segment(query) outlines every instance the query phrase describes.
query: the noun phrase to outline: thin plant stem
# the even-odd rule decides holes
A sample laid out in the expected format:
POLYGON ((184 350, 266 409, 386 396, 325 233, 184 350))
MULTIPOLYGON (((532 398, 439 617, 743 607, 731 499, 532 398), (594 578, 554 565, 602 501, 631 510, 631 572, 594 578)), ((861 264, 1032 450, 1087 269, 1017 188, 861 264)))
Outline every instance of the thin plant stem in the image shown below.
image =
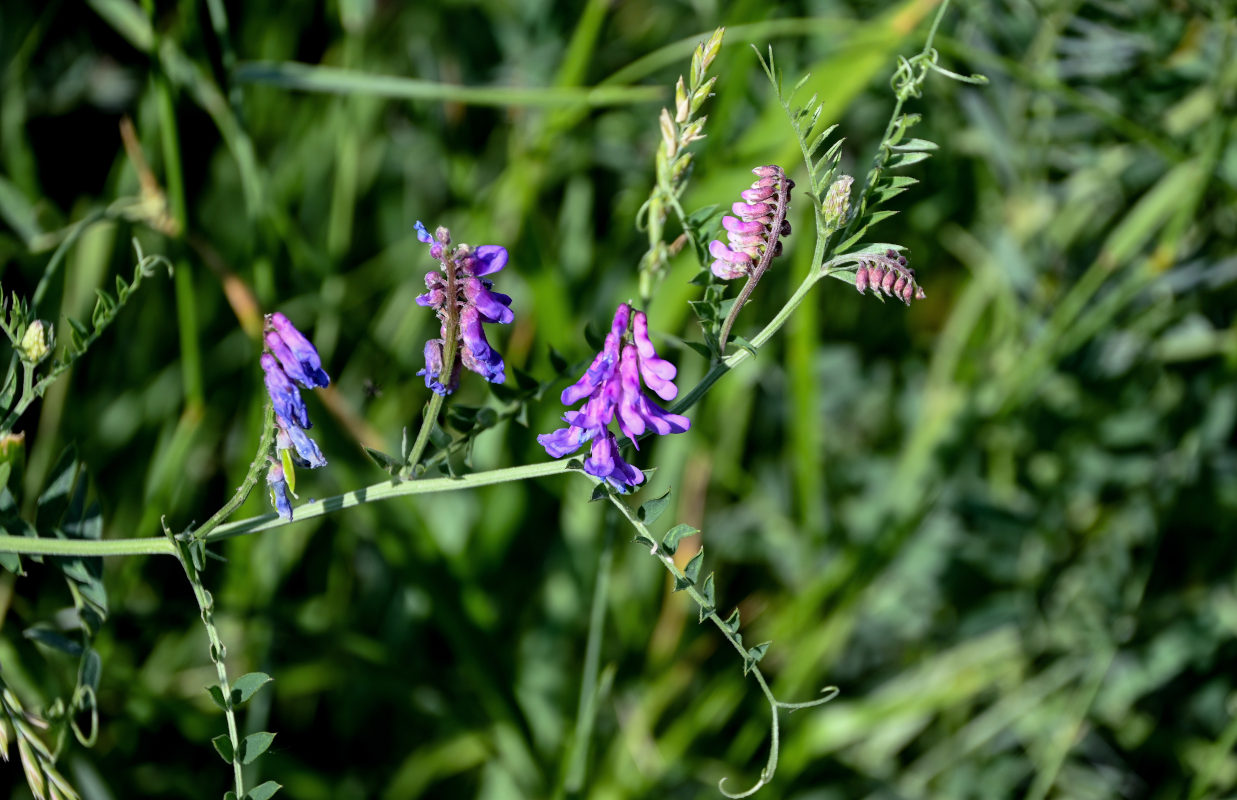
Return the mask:
MULTIPOLYGON (((485 471, 457 477, 387 481, 296 507, 293 521, 303 521, 366 503, 397 497, 461 490, 501 483, 545 477, 566 472, 574 468, 578 462, 568 459, 485 471)), ((122 556, 135 555, 176 555, 175 551, 160 537, 101 540, 67 540, 0 535, 0 552, 39 555, 122 556)), ((741 348, 714 364, 698 384, 670 409, 675 413, 682 413, 696 404, 722 375, 746 361, 781 328, 811 289, 827 272, 823 269, 813 269, 782 308, 751 341, 752 349, 741 348)), ((269 513, 248 519, 216 524, 199 538, 208 542, 257 533, 291 524, 274 513, 269 513)))
MULTIPOLYGON (((657 558, 674 578, 676 588, 685 591, 701 610, 701 617, 711 621, 744 660, 745 673, 753 676, 770 706, 771 714, 771 741, 769 757, 758 781, 748 789, 739 793, 728 792, 725 788, 725 778, 718 784, 719 791, 728 798, 742 798, 750 796, 770 781, 776 771, 779 755, 780 731, 778 713, 782 708, 791 711, 820 705, 836 697, 839 692, 836 687, 827 687, 822 690, 823 697, 800 703, 786 703, 776 698, 749 651, 743 645, 736 631, 732 631, 716 612, 714 603, 697 588, 696 582, 687 577, 663 548, 654 544, 649 553, 657 558)), ((613 494, 608 494, 611 503, 636 531, 639 540, 655 541, 647 527, 623 501, 613 494)))
POLYGON ((434 393, 425 408, 422 424, 416 439, 399 474, 403 478, 411 475, 413 470, 423 454, 428 444, 432 431, 445 400, 443 395, 434 393))
POLYGON ((276 428, 273 405, 268 403, 263 413, 262 434, 255 456, 241 484, 228 502, 192 533, 193 538, 200 540, 206 537, 236 511, 244 502, 258 481, 262 471, 269 463, 268 453, 275 436, 276 428))
POLYGON ((202 583, 201 576, 189 552, 189 544, 176 542, 170 530, 165 527, 164 532, 167 540, 181 564, 190 583, 199 608, 202 621, 208 637, 210 657, 215 664, 219 687, 222 693, 228 735, 231 746, 235 793, 238 798, 244 798, 244 781, 240 751, 241 745, 235 711, 232 705, 231 688, 226 667, 226 651, 213 620, 214 598, 202 583))

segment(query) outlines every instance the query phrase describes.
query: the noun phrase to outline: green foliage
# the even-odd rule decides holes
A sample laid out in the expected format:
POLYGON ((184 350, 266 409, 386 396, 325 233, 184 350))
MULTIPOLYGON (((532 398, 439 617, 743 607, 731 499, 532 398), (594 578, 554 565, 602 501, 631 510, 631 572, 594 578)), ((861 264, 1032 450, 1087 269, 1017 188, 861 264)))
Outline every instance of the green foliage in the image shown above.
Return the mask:
MULTIPOLYGON (((299 797, 567 797, 567 753, 580 752, 579 797, 714 797, 721 775, 758 774, 771 739, 756 675, 781 697, 809 697, 822 679, 845 691, 825 709, 789 718, 769 797, 1225 797, 1237 790, 1231 535, 1224 522, 1237 514, 1237 378, 1233 21, 1222 4, 954 4, 928 53, 905 60, 891 90, 884 78, 924 37, 926 3, 693 6, 643 2, 546 8, 343 3, 304 16, 272 3, 159 6, 155 20, 131 0, 92 0, 80 14, 49 18, 34 4, 13 4, 0 28, 0 234, 9 354, 0 402, 25 455, 0 464, 0 525, 9 536, 69 543, 157 536, 163 514, 195 590, 161 558, 2 557, 14 586, 3 629, 3 747, 43 789, 79 772, 121 797, 220 797, 241 772, 244 798, 269 798, 280 786, 299 797), (832 252, 905 247, 929 296, 914 306, 858 302, 847 284, 820 281, 785 326, 693 406, 690 435, 641 444, 641 463, 658 467, 641 496, 588 504, 588 486, 565 468, 521 484, 466 485, 466 473, 545 461, 534 435, 558 425, 557 393, 595 353, 580 332, 635 296, 642 253, 665 270, 649 304, 651 330, 689 387, 714 360, 726 301, 699 268, 719 215, 752 165, 803 157, 788 248, 743 312, 748 340, 825 257, 807 243, 836 175, 859 175, 832 252), (465 385, 440 417, 419 467, 469 488, 317 510, 323 499, 361 487, 404 469, 421 422, 420 346, 438 323, 412 302, 429 262, 410 230, 417 217, 512 251, 504 278, 518 321, 496 344, 516 372, 503 390, 465 385), (331 468, 301 476, 308 514, 292 526, 247 537, 269 511, 262 492, 239 492, 265 424, 252 315, 278 307, 313 333, 335 382, 313 417, 331 468), (708 69, 707 138, 693 142, 659 236, 631 227, 657 176, 658 114, 696 47, 724 23, 727 39, 708 69), (590 603, 614 502, 646 505, 674 486, 639 548, 616 549, 595 638, 590 603), (177 265, 173 282, 115 283, 133 241, 177 265), (775 48, 780 73, 813 77, 785 106, 761 79, 751 45, 775 48), (25 391, 20 345, 37 318, 56 344, 25 391), (246 732, 270 729, 281 744, 247 767, 236 756, 246 732), (215 763, 206 743, 245 700, 236 732, 220 736, 234 774, 215 763), (147 166, 124 152, 114 131, 121 112, 131 117, 147 166), (987 89, 942 79, 941 62, 990 75, 987 89), (228 498, 249 528, 209 521, 228 498), (591 734, 579 724, 579 690, 595 701, 591 734), (595 681, 581 675, 589 640, 597 641, 595 681), (215 627, 204 643, 190 595, 215 627), (708 564, 684 539, 703 530, 708 564), (278 681, 240 699, 265 672, 278 681)), ((853 282, 853 263, 827 273, 853 282)))

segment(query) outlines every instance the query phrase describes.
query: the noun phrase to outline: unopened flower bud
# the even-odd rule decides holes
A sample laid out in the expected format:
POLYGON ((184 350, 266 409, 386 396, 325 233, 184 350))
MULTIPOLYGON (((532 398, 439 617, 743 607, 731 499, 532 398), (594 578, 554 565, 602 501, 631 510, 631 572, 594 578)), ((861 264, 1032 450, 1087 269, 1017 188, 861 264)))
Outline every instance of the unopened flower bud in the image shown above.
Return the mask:
POLYGON ((842 174, 830 187, 825 198, 824 211, 826 225, 835 229, 844 223, 849 212, 851 188, 854 180, 852 176, 842 174))
POLYGON ((690 115, 690 102, 683 79, 680 75, 675 88, 675 109, 676 107, 675 121, 680 124, 685 123, 688 119, 690 115))
POLYGON ((36 320, 28 326, 20 345, 20 353, 23 359, 32 364, 37 364, 45 358, 50 351, 50 346, 47 328, 44 322, 40 320, 36 320))
POLYGON ((667 109, 663 108, 659 118, 659 122, 667 157, 672 158, 677 151, 677 129, 667 109))

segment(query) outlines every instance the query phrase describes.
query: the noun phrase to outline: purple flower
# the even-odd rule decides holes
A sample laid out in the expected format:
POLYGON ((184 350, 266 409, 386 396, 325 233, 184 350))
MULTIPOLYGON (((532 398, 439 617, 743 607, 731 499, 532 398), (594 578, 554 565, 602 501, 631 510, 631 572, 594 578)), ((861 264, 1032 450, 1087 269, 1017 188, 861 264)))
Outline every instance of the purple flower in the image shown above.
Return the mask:
POLYGON ((295 425, 289 425, 284 420, 277 416, 276 423, 279 429, 276 441, 276 451, 289 450, 294 454, 293 459, 297 466, 312 468, 322 467, 327 463, 316 443, 306 434, 305 430, 295 425))
POLYGON ((284 519, 290 521, 293 515, 288 484, 281 464, 277 462, 271 462, 267 475, 267 481, 272 503, 276 508, 278 515, 284 519))
POLYGON ((482 327, 481 313, 475 305, 467 305, 461 310, 459 323, 462 340, 460 355, 463 366, 481 375, 488 381, 494 383, 503 383, 505 379, 504 369, 505 365, 500 355, 489 345, 482 327))
POLYGON ((276 356, 289 376, 306 388, 316 388, 329 386, 329 377, 322 368, 320 359, 316 349, 292 324, 282 313, 276 312, 267 316, 267 323, 271 329, 266 335, 265 340, 272 353, 276 356))
POLYGON ((625 493, 644 482, 645 477, 642 471, 624 461, 619 454, 616 441, 612 432, 607 429, 602 437, 595 440, 589 458, 584 461, 584 471, 608 482, 620 493, 625 493))
POLYGON ((296 386, 292 382, 284 371, 275 357, 269 354, 263 354, 259 360, 264 372, 264 382, 273 405, 276 417, 290 424, 304 428, 311 427, 307 409, 296 386))
POLYGON ((418 239, 431 242, 431 255, 442 261, 442 271, 426 273, 425 281, 428 291, 416 298, 417 305, 434 309, 441 322, 440 337, 427 343, 425 349, 426 366, 417 375, 424 375, 427 387, 441 395, 451 394, 458 385, 458 370, 461 365, 493 383, 504 383, 505 365, 501 356, 488 341, 482 324, 508 324, 512 322, 511 297, 493 290, 493 283, 485 277, 504 269, 510 256, 505 248, 498 245, 484 245, 474 248, 462 243, 448 250, 451 241, 450 232, 440 226, 431 239, 423 224, 417 222, 418 239), (449 360, 452 373, 449 381, 440 380, 449 360), (456 343, 455 352, 444 352, 448 339, 456 343))
POLYGON ((580 409, 566 411, 563 417, 568 427, 537 437, 550 456, 557 458, 573 453, 586 443, 592 442, 590 457, 583 464, 586 472, 607 482, 620 492, 625 492, 644 482, 643 472, 622 460, 618 453, 616 440, 608 425, 617 415, 619 428, 638 449, 637 438, 650 430, 660 436, 689 430, 690 422, 686 417, 666 411, 648 399, 641 390, 641 381, 665 400, 673 399, 678 393, 673 381, 677 371, 673 365, 658 356, 648 335, 647 318, 643 312, 632 312, 628 304, 620 304, 602 349, 581 378, 562 392, 561 399, 566 406, 588 398, 580 409), (631 341, 627 337, 629 320, 632 325, 631 341))
POLYGON ((430 389, 437 394, 444 396, 451 393, 458 386, 459 374, 459 367, 457 363, 449 381, 445 385, 440 379, 443 366, 443 350, 444 342, 441 338, 427 341, 424 350, 425 368, 417 372, 417 376, 424 376, 426 387, 430 389))
POLYGON ((272 403, 277 428, 274 454, 267 478, 272 500, 280 517, 292 520, 291 489, 296 475, 285 473, 297 466, 313 468, 325 466, 327 462, 318 446, 306 433, 311 426, 306 407, 296 383, 308 389, 328 386, 330 379, 323 369, 316 349, 291 323, 284 315, 277 312, 266 317, 268 329, 264 336, 264 342, 269 352, 261 354, 260 361, 264 374, 264 382, 272 403))

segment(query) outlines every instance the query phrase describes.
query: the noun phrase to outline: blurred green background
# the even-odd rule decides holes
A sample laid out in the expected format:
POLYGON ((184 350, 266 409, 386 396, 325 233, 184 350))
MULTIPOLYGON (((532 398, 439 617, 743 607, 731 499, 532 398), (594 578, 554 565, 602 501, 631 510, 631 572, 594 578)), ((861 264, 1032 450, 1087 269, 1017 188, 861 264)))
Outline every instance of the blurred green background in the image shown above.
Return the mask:
MULTIPOLYGON (((693 431, 643 449, 635 463, 658 469, 641 499, 674 487, 675 506, 658 523, 700 526, 722 611, 741 607, 748 642, 774 640, 763 665, 779 697, 796 701, 836 683, 840 699, 784 719, 780 772, 762 796, 793 798, 1206 798, 1237 792, 1237 578, 1237 449, 1237 142, 1235 34, 1230 3, 977 0, 950 9, 937 42, 945 67, 989 75, 987 88, 932 78, 907 110, 925 115, 915 134, 941 145, 875 238, 905 245, 928 297, 907 309, 825 281, 760 356, 724 378, 693 412, 693 431)), ((635 293, 635 266, 646 245, 632 219, 649 192, 658 113, 694 47, 718 24, 728 29, 686 208, 733 201, 755 165, 777 162, 802 179, 796 145, 747 44, 771 45, 790 85, 806 70, 845 140, 844 169, 862 179, 890 110, 894 59, 920 49, 934 2, 588 2, 310 3, 92 0, 0 6, 0 260, 5 290, 29 295, 68 225, 139 191, 139 168, 122 144, 120 121, 127 116, 171 217, 90 225, 71 252, 41 314, 87 318, 95 288, 133 270, 132 237, 178 264, 176 278, 154 277, 92 353, 21 421, 28 438, 27 496, 34 497, 60 449, 73 442, 92 473, 109 537, 156 536, 161 514, 177 529, 210 516, 242 478, 257 440, 263 397, 250 301, 287 313, 317 343, 334 385, 308 401, 330 468, 301 475, 303 498, 334 494, 383 480, 359 443, 393 451, 429 395, 416 373, 434 320, 412 302, 432 264, 411 231, 414 220, 450 225, 458 241, 505 244, 512 256, 496 287, 515 296, 516 324, 491 336, 509 363, 549 381, 551 346, 576 363, 592 356, 580 333, 635 293), (338 66, 361 77, 329 94, 272 85, 270 61, 338 66), (370 74, 443 84, 441 95, 391 97, 370 74), (538 89, 467 97, 452 86, 538 89), (617 86, 604 98, 571 87, 617 86)), ((608 520, 583 479, 572 476, 375 504, 227 543, 207 570, 233 675, 261 669, 276 679, 241 718, 244 728, 279 734, 250 779, 277 779, 294 798, 707 798, 756 780, 768 746, 768 708, 736 657, 621 526, 609 575, 595 731, 582 749, 575 722, 590 607, 608 520)), ((105 564, 112 613, 102 634, 101 734, 93 750, 69 746, 61 765, 87 798, 221 797, 231 776, 208 742, 224 724, 203 688, 214 678, 190 589, 172 559, 123 558, 105 564)), ((69 594, 55 569, 28 563, 29 576, 0 578, 3 676, 34 709, 73 686, 75 663, 22 637, 31 624, 66 621, 69 594)), ((685 251, 649 312, 688 388, 707 365, 677 340, 700 338, 687 307, 697 266, 685 251)), ((534 436, 557 426, 559 382, 521 425, 509 421, 477 439, 476 470, 545 460, 534 436)), ((801 200, 794 234, 735 330, 751 337, 809 269, 811 226, 801 200)), ((469 374, 452 403, 496 402, 469 374)), ((238 516, 268 511, 260 488, 238 516)), ((12 762, 0 782, 22 783, 12 762)))

